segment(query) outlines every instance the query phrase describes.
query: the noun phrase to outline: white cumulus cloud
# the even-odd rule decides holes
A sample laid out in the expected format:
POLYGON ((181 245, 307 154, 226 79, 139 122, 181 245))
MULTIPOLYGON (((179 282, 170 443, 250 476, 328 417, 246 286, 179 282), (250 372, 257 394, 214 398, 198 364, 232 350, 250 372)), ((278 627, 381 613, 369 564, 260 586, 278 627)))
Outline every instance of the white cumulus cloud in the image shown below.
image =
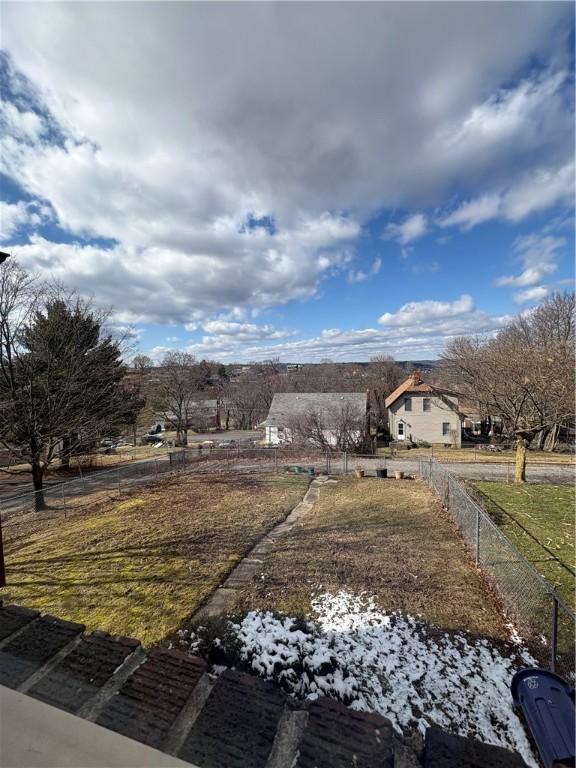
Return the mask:
POLYGON ((404 305, 396 312, 392 313, 388 312, 381 315, 377 321, 381 324, 387 326, 408 326, 417 325, 432 321, 461 316, 474 311, 474 302, 470 295, 465 294, 451 302, 431 300, 427 300, 419 302, 411 302, 404 305))

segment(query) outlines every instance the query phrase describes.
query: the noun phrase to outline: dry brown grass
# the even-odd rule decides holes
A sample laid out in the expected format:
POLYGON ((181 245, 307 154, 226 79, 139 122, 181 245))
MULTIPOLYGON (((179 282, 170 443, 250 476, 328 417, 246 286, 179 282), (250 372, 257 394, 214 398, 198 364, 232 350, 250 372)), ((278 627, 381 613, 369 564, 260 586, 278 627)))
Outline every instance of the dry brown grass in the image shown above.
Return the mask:
POLYGON ((214 589, 267 530, 280 521, 303 496, 308 483, 305 478, 280 476, 263 477, 234 475, 198 476, 183 474, 116 500, 95 501, 90 507, 74 511, 68 519, 32 517, 4 528, 8 587, 0 590, 0 598, 86 624, 89 629, 98 628, 135 637, 148 644, 159 641, 178 626, 214 589))
POLYGON ((323 488, 318 502, 305 521, 280 543, 279 548, 263 565, 262 574, 245 592, 239 610, 251 607, 284 611, 293 615, 305 615, 310 611, 310 596, 321 591, 348 590, 375 596, 383 609, 419 614, 427 621, 446 629, 458 629, 499 638, 505 636, 501 613, 471 561, 453 524, 428 489, 421 482, 347 478, 339 480, 337 485, 323 488))

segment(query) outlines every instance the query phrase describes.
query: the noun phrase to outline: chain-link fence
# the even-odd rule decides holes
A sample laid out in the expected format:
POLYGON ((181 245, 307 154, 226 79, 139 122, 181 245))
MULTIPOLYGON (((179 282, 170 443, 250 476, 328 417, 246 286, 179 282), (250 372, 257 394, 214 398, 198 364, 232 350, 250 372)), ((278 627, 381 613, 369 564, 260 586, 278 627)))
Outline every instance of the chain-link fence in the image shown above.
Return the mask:
POLYGON ((154 481, 163 473, 171 471, 170 463, 167 455, 158 458, 121 465, 108 470, 96 470, 90 473, 81 473, 77 478, 63 482, 47 483, 41 491, 32 491, 0 497, 0 513, 2 522, 31 513, 62 515, 66 516, 71 510, 84 506, 97 500, 116 496, 139 484, 154 481))
POLYGON ((474 500, 461 484, 444 466, 432 459, 421 459, 420 464, 420 474, 437 494, 457 525, 474 559, 498 594, 507 612, 540 659, 547 662, 550 667, 574 679, 575 672, 575 639, 576 616, 544 579, 509 540, 480 505, 474 500))
POLYGON ((116 466, 110 469, 84 472, 80 469, 78 477, 68 481, 47 483, 41 491, 30 491, 0 497, 0 513, 2 522, 31 513, 59 516, 102 499, 116 497, 143 483, 154 482, 164 474, 183 470, 201 473, 226 472, 281 472, 342 474, 353 464, 346 454, 338 452, 325 452, 320 450, 291 448, 255 448, 235 447, 225 448, 203 447, 193 447, 161 455, 153 459, 134 461, 116 466))

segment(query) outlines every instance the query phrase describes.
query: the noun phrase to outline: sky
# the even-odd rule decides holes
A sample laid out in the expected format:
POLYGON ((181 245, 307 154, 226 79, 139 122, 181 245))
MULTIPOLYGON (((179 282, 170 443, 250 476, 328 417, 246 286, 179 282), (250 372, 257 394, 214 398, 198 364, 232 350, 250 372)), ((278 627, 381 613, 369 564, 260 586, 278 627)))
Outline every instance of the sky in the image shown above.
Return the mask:
POLYGON ((185 349, 200 358, 239 363, 278 357, 285 362, 360 361, 385 353, 401 360, 438 358, 449 339, 462 334, 493 334, 517 313, 529 311, 553 291, 573 288, 574 271, 574 6, 568 2, 428 2, 384 3, 4 2, 1 17, 0 247, 28 269, 77 290, 113 312, 114 326, 132 335, 140 351, 159 361, 166 350, 185 349))

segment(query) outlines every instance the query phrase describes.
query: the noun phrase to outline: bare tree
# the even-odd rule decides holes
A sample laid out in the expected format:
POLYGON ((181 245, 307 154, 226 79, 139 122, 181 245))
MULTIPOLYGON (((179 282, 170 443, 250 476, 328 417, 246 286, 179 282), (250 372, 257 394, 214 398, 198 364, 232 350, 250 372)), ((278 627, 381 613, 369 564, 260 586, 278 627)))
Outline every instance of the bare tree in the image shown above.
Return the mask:
POLYGON ((517 318, 491 339, 459 337, 450 343, 443 357, 445 373, 451 381, 452 388, 467 400, 477 405, 481 413, 501 418, 507 433, 515 438, 516 444, 515 482, 525 482, 526 451, 536 436, 559 425, 564 424, 574 418, 574 293, 553 295, 535 310, 517 318))
POLYGON ((293 441, 308 444, 321 449, 356 452, 365 448, 368 438, 366 415, 361 413, 348 402, 336 412, 332 413, 325 410, 312 410, 299 414, 295 414, 289 421, 287 426, 293 441))
POLYGON ((266 418, 275 392, 280 391, 284 382, 280 376, 278 362, 274 360, 257 364, 249 372, 234 380, 223 380, 220 389, 220 395, 223 401, 226 412, 226 429, 231 418, 239 429, 252 429, 266 418))
POLYGON ((387 410, 385 404, 385 399, 392 393, 405 377, 403 372, 399 365, 394 361, 394 358, 388 355, 379 355, 371 358, 368 370, 368 384, 371 400, 373 405, 372 412, 376 428, 381 429, 387 426, 387 410))
POLYGON ((162 379, 158 386, 156 394, 158 410, 166 421, 176 430, 178 444, 187 446, 189 425, 193 407, 193 402, 197 396, 199 384, 199 369, 194 356, 188 353, 179 351, 170 351, 164 356, 161 363, 162 371, 162 379))
POLYGON ((135 371, 142 376, 146 375, 151 370, 154 365, 153 361, 148 355, 138 354, 132 358, 131 364, 135 371))

